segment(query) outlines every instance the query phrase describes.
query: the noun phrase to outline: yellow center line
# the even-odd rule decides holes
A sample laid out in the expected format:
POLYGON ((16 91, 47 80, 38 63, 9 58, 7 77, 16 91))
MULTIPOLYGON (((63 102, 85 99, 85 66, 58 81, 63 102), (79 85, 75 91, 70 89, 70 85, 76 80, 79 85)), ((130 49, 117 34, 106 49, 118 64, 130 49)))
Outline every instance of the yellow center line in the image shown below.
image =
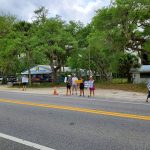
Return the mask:
POLYGON ((0 99, 0 102, 6 103, 17 104, 22 105, 33 106, 47 108, 58 109, 65 110, 74 111, 88 113, 95 114, 104 115, 117 117, 128 118, 132 119, 145 120, 150 121, 150 116, 146 116, 133 114, 128 114, 124 113, 114 112, 99 110, 97 108, 97 110, 85 108, 74 107, 70 106, 55 105, 49 104, 45 104, 30 102, 24 101, 12 100, 0 99))

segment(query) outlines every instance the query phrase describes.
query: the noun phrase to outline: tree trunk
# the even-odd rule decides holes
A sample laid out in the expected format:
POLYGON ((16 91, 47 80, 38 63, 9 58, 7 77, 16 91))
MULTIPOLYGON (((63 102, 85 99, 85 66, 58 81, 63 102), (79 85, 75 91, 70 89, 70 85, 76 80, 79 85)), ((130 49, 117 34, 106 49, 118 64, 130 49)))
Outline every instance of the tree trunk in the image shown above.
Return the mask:
POLYGON ((7 84, 7 75, 5 74, 2 75, 3 79, 2 80, 2 84, 7 84))
POLYGON ((128 83, 131 83, 132 81, 132 79, 131 81, 132 77, 130 73, 127 74, 128 83))
POLYGON ((59 70, 54 69, 53 75, 54 79, 54 82, 57 82, 57 71, 59 70))
POLYGON ((50 64, 52 71, 52 76, 53 82, 56 82, 57 80, 57 73, 58 71, 61 67, 61 65, 59 65, 56 67, 54 67, 53 63, 51 66, 50 64))
POLYGON ((29 85, 31 85, 31 74, 30 67, 28 67, 29 79, 29 85))

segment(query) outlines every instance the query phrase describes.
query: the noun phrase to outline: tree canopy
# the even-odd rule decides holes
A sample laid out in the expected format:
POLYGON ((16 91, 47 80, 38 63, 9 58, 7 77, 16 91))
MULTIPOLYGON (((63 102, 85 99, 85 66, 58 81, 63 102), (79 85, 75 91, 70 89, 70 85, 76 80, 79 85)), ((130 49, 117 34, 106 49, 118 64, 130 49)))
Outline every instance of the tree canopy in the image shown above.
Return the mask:
POLYGON ((85 25, 81 22, 77 22, 70 20, 68 23, 61 19, 61 17, 57 15, 52 18, 48 18, 48 11, 44 6, 34 11, 33 21, 31 22, 17 20, 14 16, 0 14, 0 74, 7 75, 15 74, 28 69, 30 75, 30 68, 39 64, 48 64, 51 66, 53 74, 53 79, 57 80, 57 74, 63 66, 67 66, 76 69, 77 73, 81 68, 91 72, 95 75, 99 75, 100 79, 108 80, 112 73, 128 74, 131 67, 135 67, 139 66, 137 57, 141 59, 142 64, 150 64, 150 4, 149 0, 114 0, 109 6, 97 10, 90 24, 85 25), (138 56, 136 56, 128 53, 136 52, 138 56), (123 72, 121 68, 125 68, 123 72))

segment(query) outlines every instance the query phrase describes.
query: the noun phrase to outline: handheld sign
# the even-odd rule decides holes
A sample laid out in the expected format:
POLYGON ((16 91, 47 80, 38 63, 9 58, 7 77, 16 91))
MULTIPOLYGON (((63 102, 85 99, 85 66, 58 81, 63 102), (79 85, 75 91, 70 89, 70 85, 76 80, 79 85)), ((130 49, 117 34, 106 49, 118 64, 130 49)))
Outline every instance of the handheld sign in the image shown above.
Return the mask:
POLYGON ((85 88, 89 88, 89 81, 84 81, 84 86, 85 88))
POLYGON ((76 80, 75 82, 78 84, 82 83, 84 81, 80 80, 76 80))
POLYGON ((64 78, 64 83, 68 82, 67 81, 67 77, 64 78))

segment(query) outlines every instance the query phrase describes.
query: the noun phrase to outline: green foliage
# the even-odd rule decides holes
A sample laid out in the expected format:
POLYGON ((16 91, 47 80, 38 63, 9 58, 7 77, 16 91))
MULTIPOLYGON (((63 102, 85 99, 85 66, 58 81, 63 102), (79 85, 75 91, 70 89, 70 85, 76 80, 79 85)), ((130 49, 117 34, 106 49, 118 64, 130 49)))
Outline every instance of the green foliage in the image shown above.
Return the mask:
POLYGON ((78 44, 78 49, 76 49, 72 55, 68 58, 67 65, 74 69, 76 69, 77 73, 81 68, 84 69, 89 69, 89 52, 88 47, 89 43, 88 41, 88 37, 90 34, 92 30, 92 27, 89 23, 88 25, 84 27, 83 24, 82 25, 79 21, 78 23, 70 21, 68 25, 67 26, 66 30, 70 32, 73 36, 77 42, 78 44))
POLYGON ((34 11, 34 21, 31 23, 16 20, 14 16, 0 15, 0 73, 7 75, 19 73, 22 71, 38 64, 48 64, 52 67, 54 81, 57 77, 57 73, 61 67, 66 66, 66 65, 78 71, 81 69, 91 70, 95 75, 98 73, 101 79, 107 80, 110 76, 111 73, 127 74, 129 81, 129 72, 130 68, 138 66, 137 59, 136 57, 130 54, 124 54, 124 50, 132 51, 136 51, 144 64, 148 64, 147 56, 150 56, 150 25, 149 0, 115 0, 110 6, 98 10, 92 21, 92 23, 85 26, 80 22, 71 21, 67 23, 61 19, 61 17, 57 16, 53 18, 47 18, 48 11, 44 6, 34 11))
MULTIPOLYGON (((15 65, 17 60, 15 45, 12 40, 14 33, 11 33, 12 29, 13 29, 13 25, 15 21, 15 18, 11 16, 3 15, 1 15, 0 18, 0 47, 1 45, 0 50, 0 73, 4 75, 5 76, 6 74, 10 74, 14 73, 16 69, 17 69, 15 65)), ((17 40, 16 38, 15 40, 17 40)))
POLYGON ((126 54, 122 54, 119 59, 118 68, 119 73, 123 75, 121 76, 124 76, 128 78, 128 82, 131 82, 131 77, 130 72, 131 68, 136 68, 140 67, 140 65, 138 61, 138 58, 136 56, 129 53, 124 53, 126 54))
POLYGON ((125 78, 115 78, 117 79, 113 79, 112 82, 113 83, 117 84, 121 84, 128 83, 128 80, 125 78))
POLYGON ((61 67, 65 65, 68 57, 76 50, 77 46, 77 44, 71 33, 66 30, 66 26, 64 22, 58 17, 56 16, 55 18, 51 18, 46 20, 45 23, 39 25, 37 29, 38 39, 38 43, 40 43, 39 47, 47 60, 48 60, 51 67, 53 71, 53 75, 54 81, 57 77, 57 72, 61 67))
MULTIPOLYGON (((93 19, 93 23, 94 27, 96 30, 96 32, 104 32, 106 35, 105 39, 112 48, 114 51, 118 51, 131 50, 136 51, 140 54, 147 52, 147 46, 149 42, 149 32, 147 32, 149 29, 150 25, 149 21, 150 17, 149 8, 150 10, 149 4, 149 0, 117 0, 109 7, 98 10, 96 15, 93 19)), ((143 63, 148 63, 144 61, 142 55, 140 55, 140 56, 141 58, 143 63)))
POLYGON ((48 12, 48 8, 47 10, 46 8, 42 6, 43 7, 39 7, 38 9, 34 11, 35 17, 35 18, 34 22, 38 24, 43 23, 46 21, 48 12))

